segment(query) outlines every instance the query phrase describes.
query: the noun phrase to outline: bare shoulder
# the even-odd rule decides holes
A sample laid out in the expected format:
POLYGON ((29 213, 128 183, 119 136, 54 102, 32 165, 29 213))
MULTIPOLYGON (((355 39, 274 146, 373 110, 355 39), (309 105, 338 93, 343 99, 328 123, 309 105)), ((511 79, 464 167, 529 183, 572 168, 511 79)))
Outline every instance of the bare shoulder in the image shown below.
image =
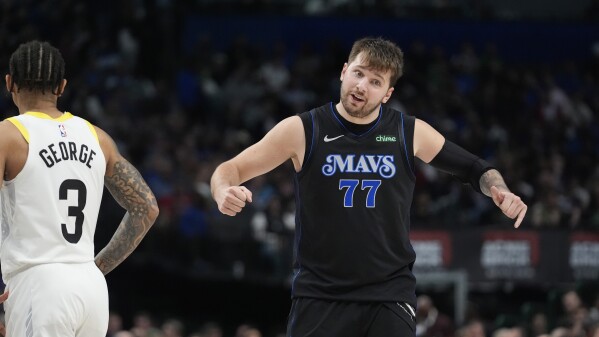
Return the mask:
POLYGON ((12 137, 18 136, 20 133, 18 129, 13 123, 8 120, 4 120, 0 122, 0 136, 4 139, 6 139, 12 137))
POLYGON ((296 115, 285 118, 277 125, 279 126, 293 132, 298 130, 303 132, 303 124, 300 117, 296 115))
POLYGON ((303 124, 299 116, 292 116, 284 119, 277 124, 269 133, 277 136, 282 137, 288 140, 291 140, 298 137, 302 137, 303 139, 304 131, 303 124))
POLYGON ((422 139, 427 140, 432 136, 437 136, 438 132, 428 123, 418 118, 415 118, 414 133, 414 140, 416 144, 414 145, 416 145, 421 142, 422 139))
POLYGON ((10 148, 17 144, 21 142, 25 143, 25 139, 17 127, 11 122, 7 120, 0 121, 0 137, 1 143, 0 145, 6 148, 10 148))
POLYGON ((28 152, 28 143, 26 139, 28 136, 26 131, 22 134, 20 130, 11 122, 6 120, 0 122, 0 170, 5 179, 11 180, 20 172, 26 161, 28 152))
POLYGON ((414 129, 414 138, 413 143, 415 156, 427 163, 429 163, 438 153, 441 149, 445 141, 444 135, 442 135, 428 123, 416 117, 414 129))
POLYGON ((277 146, 282 150, 286 150, 297 155, 298 150, 303 147, 305 139, 303 124, 299 116, 292 116, 284 119, 271 129, 263 139, 272 143, 277 146))
POLYGON ((114 143, 114 142, 107 132, 106 132, 102 129, 99 127, 95 125, 93 125, 94 129, 95 129, 98 136, 98 139, 101 145, 104 143, 108 143, 108 145, 110 145, 114 143))
POLYGON ((433 128, 430 124, 423 120, 418 118, 415 118, 415 128, 422 129, 426 129, 426 130, 430 129, 434 129, 433 128))
POLYGON ((93 125, 94 128, 98 137, 98 140, 107 162, 110 162, 113 157, 118 154, 118 151, 115 142, 109 134, 99 127, 95 125, 93 125))

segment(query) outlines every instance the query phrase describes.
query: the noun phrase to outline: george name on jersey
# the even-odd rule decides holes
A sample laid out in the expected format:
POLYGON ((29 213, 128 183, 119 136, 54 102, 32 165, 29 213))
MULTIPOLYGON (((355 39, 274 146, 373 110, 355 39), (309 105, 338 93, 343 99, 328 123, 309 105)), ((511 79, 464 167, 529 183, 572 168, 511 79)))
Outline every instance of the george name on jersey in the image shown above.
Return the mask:
POLYGON ((56 164, 64 160, 78 161, 86 165, 87 167, 91 168, 91 163, 97 153, 84 144, 78 144, 74 142, 58 142, 58 144, 50 144, 39 152, 39 155, 47 167, 50 168, 56 164))
POLYGON ((326 163, 322 167, 322 173, 326 176, 331 176, 337 172, 342 173, 374 173, 379 175, 384 178, 390 178, 394 176, 396 171, 396 167, 394 163, 394 155, 360 155, 358 156, 354 154, 343 155, 337 154, 331 154, 326 157, 326 163))

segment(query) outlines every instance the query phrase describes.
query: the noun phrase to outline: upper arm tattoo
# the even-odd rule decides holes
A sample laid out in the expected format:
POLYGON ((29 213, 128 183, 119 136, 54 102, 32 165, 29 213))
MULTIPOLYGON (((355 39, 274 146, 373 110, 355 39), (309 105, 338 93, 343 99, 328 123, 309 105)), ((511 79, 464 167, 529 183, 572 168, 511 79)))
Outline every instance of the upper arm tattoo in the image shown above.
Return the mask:
POLYGON ((112 238, 105 248, 96 256, 96 263, 102 272, 106 274, 113 269, 125 259, 138 245, 154 222, 155 218, 149 215, 152 208, 157 208, 157 201, 149 187, 135 167, 123 158, 115 163, 112 169, 112 174, 105 177, 105 185, 115 199, 127 212, 112 238))
POLYGON ((154 195, 136 168, 126 160, 123 159, 114 163, 112 175, 105 177, 105 185, 118 203, 124 208, 133 216, 140 216, 147 213, 150 207, 157 204, 154 195))

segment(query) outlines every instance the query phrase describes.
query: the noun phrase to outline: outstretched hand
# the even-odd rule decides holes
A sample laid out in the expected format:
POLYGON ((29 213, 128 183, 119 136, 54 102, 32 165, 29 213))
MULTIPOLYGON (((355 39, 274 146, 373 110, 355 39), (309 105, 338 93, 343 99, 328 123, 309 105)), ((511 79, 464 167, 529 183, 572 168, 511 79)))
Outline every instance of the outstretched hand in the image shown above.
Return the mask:
POLYGON ((494 202, 501 210, 506 216, 512 219, 516 218, 516 222, 514 223, 514 227, 518 228, 522 222, 526 213, 528 207, 521 199, 520 197, 516 195, 511 192, 505 191, 501 191, 495 186, 490 187, 491 196, 494 202))
POLYGON ((217 201, 218 208, 222 213, 230 216, 234 216, 242 210, 246 206, 246 202, 252 202, 252 192, 244 186, 230 186, 216 196, 215 200, 217 201))

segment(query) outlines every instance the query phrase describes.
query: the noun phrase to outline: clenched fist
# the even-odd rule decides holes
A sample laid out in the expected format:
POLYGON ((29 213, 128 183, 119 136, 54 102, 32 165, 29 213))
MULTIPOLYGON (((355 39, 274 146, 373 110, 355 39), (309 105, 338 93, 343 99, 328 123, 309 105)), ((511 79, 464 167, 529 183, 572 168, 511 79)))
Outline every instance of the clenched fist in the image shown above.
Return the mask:
POLYGON ((244 186, 230 186, 218 192, 215 196, 215 200, 217 203, 219 211, 225 214, 230 216, 234 216, 238 213, 245 207, 247 202, 252 202, 252 192, 244 186))

